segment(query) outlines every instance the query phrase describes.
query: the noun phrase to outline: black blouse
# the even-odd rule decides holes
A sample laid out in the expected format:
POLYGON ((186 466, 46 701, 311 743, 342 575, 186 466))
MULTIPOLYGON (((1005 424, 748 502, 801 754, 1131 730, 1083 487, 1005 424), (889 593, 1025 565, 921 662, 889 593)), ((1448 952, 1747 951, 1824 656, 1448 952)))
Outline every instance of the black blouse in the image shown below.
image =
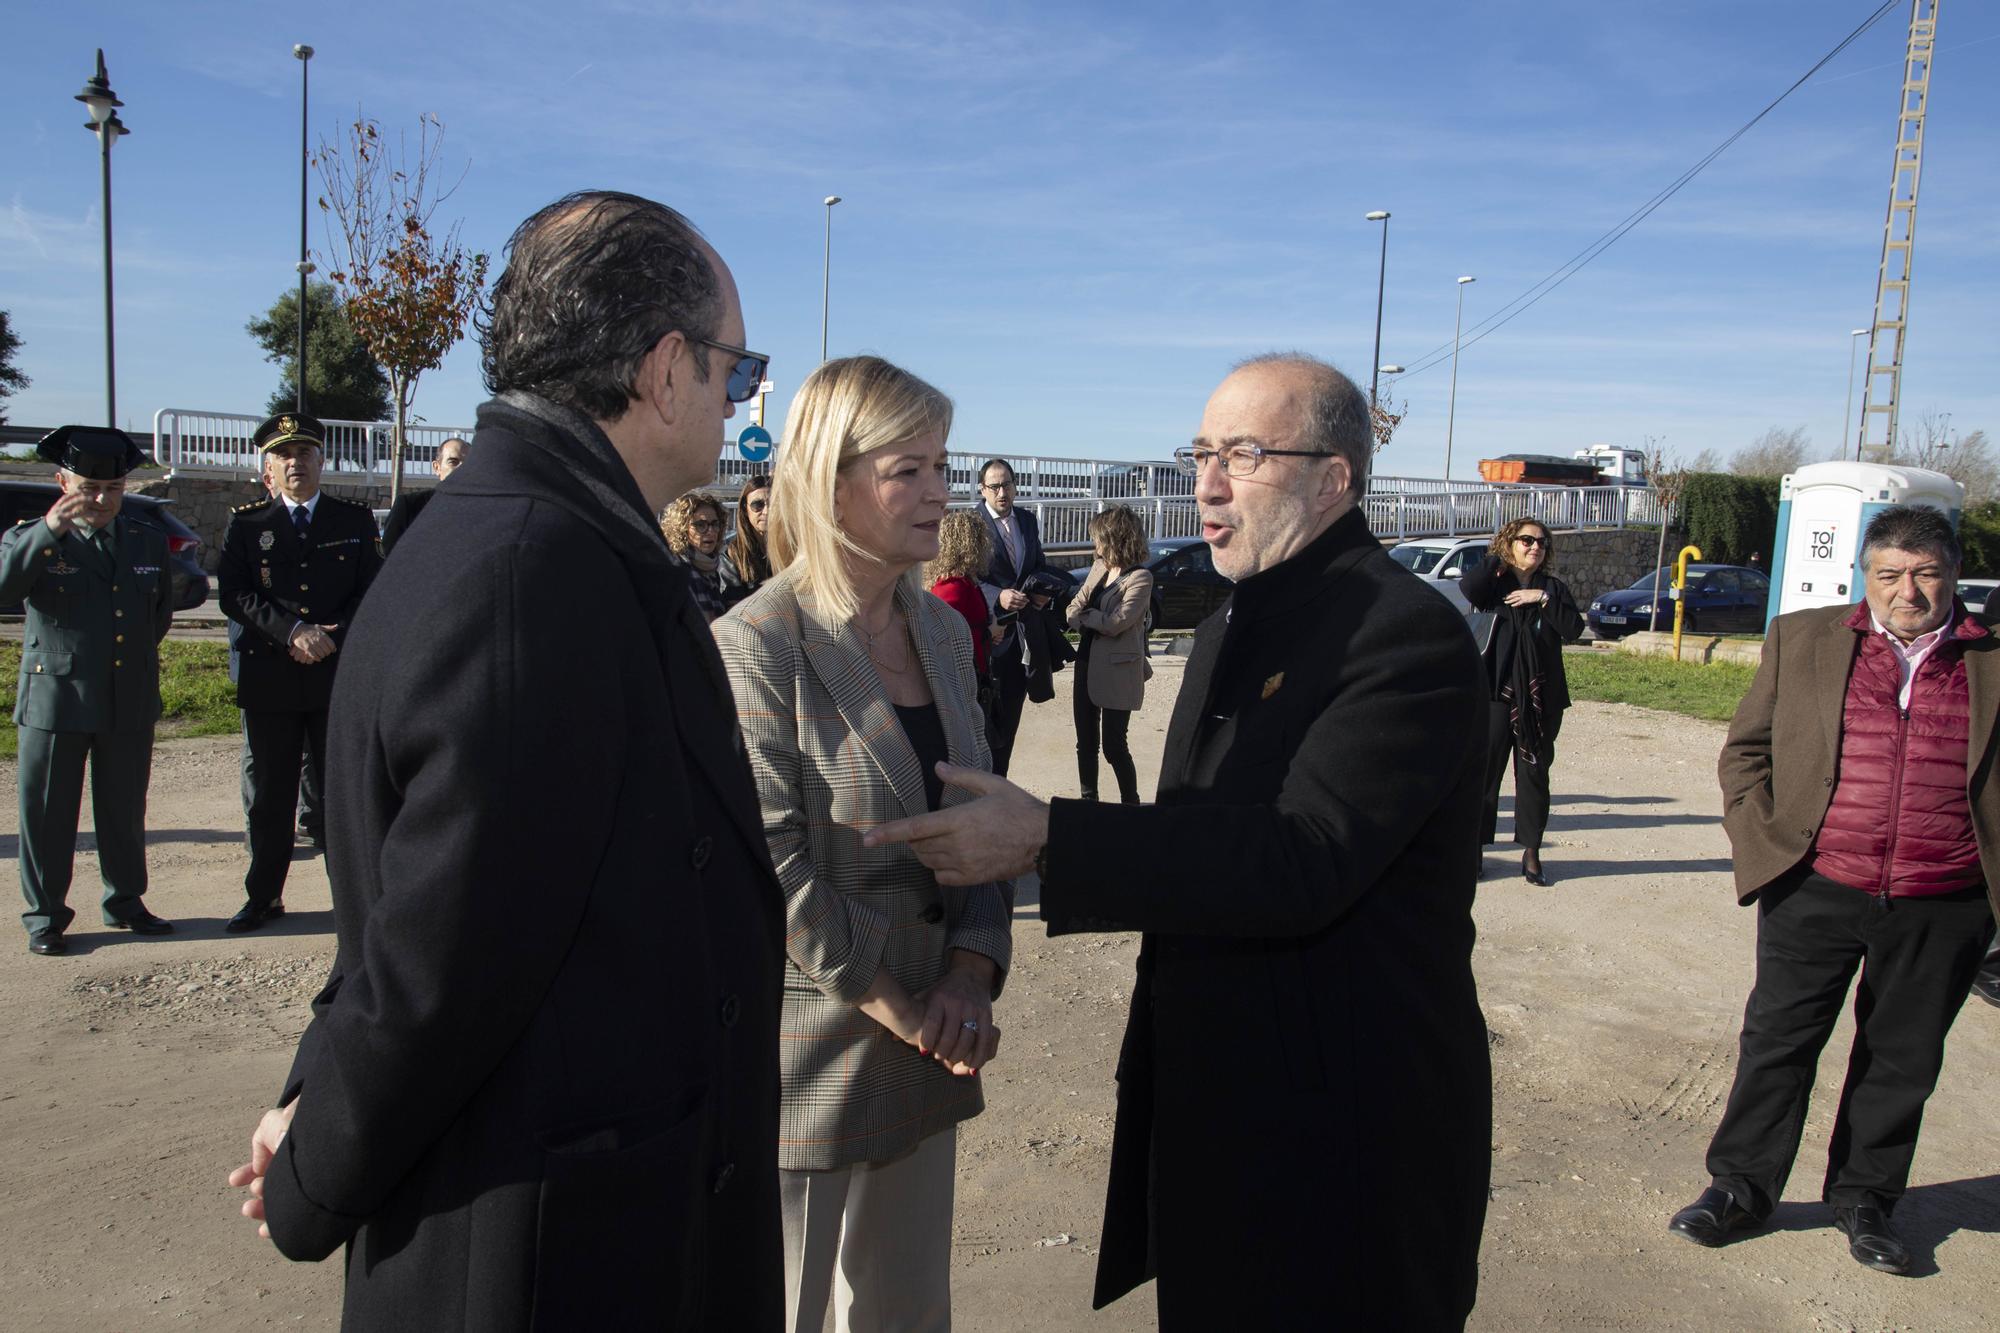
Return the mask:
POLYGON ((919 761, 928 810, 935 811, 942 806, 943 782, 936 772, 936 765, 949 760, 948 745, 939 715, 934 703, 914 706, 895 705, 901 725, 919 761))

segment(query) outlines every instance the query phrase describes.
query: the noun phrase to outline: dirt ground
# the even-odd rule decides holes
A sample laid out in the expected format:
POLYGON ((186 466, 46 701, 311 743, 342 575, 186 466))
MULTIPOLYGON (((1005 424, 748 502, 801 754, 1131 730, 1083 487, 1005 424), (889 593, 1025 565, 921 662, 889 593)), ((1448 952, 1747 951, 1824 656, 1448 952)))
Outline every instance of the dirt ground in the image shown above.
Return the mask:
MULTIPOLYGON (((1734 907, 1712 773, 1722 727, 1621 706, 1579 705, 1564 727, 1546 859, 1558 882, 1538 890, 1496 849, 1479 900, 1478 978, 1492 1036, 1497 1081, 1492 1186, 1477 1329, 1973 1330, 1993 1326, 1992 1273, 2000 1271, 1999 1012, 1973 999, 1955 1030, 1899 1224, 1920 1258, 1917 1277, 1898 1280, 1855 1265, 1816 1194, 1849 1031, 1835 1033, 1787 1201, 1769 1233, 1712 1253, 1669 1237, 1664 1221, 1703 1186, 1702 1155, 1730 1083, 1736 1032, 1751 973, 1751 914, 1734 907)), ((248 938, 223 935, 246 866, 233 739, 164 742, 156 754, 150 812, 151 906, 181 928, 161 941, 99 930, 90 838, 78 856, 74 952, 60 960, 30 957, 17 936, 0 954, 8 1016, 0 1046, 0 1328, 64 1329, 334 1327, 340 1267, 290 1265, 257 1239, 222 1181, 279 1084, 332 950, 328 887, 318 855, 302 850, 293 867, 285 922, 248 938)), ((989 1074, 988 1112, 962 1130, 954 1272, 957 1327, 968 1330, 1151 1328, 1150 1288, 1094 1315, 1088 1301, 1113 1117, 1111 1070, 1132 981, 1133 937, 1044 937, 1024 884, 1013 975, 1000 1009, 1008 1044, 989 1074)), ((1075 792, 1067 695, 1028 712, 1016 777, 1044 795, 1075 792)), ((1180 670, 1164 659, 1131 736, 1149 790, 1180 670)), ((0 876, 12 879, 17 845, 14 765, 0 763, 0 876)), ((1228 1169, 1232 1135, 1258 1132, 1251 1118, 1217 1130, 1216 1169, 1228 1169)), ((1328 1327, 1338 1326, 1339 1292, 1327 1291, 1328 1327)), ((1216 1217, 1218 1233, 1258 1219, 1216 1217)))

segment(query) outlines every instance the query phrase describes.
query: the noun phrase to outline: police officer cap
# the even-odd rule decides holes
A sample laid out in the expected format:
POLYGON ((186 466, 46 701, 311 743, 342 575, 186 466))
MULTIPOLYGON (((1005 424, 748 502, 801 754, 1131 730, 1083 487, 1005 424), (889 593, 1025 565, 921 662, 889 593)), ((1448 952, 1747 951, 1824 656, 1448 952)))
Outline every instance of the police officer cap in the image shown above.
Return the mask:
POLYGON ((317 418, 299 413, 284 413, 268 417, 257 429, 252 438, 253 447, 261 454, 288 443, 305 443, 324 450, 325 428, 317 418))
POLYGON ((81 477, 102 481, 118 480, 146 461, 146 456, 124 432, 115 428, 65 425, 51 432, 38 443, 38 452, 42 458, 81 477))

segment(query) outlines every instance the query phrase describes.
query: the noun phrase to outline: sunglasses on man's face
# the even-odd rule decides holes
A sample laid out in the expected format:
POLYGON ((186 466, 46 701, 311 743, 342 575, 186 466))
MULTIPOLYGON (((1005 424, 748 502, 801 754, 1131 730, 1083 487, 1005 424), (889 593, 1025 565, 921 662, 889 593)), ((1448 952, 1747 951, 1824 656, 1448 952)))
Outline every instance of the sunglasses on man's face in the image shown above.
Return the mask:
POLYGON ((762 385, 770 360, 769 356, 707 338, 698 338, 693 341, 737 358, 729 373, 726 387, 728 400, 732 403, 743 403, 756 396, 762 385))

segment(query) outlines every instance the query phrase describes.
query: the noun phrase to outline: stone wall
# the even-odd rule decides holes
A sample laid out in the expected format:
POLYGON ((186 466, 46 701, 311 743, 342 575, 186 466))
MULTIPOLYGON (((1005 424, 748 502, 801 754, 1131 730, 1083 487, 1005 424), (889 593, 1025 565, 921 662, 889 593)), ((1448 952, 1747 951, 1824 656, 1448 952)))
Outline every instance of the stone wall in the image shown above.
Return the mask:
MULTIPOLYGON (((1628 586, 1654 569, 1659 547, 1658 529, 1627 529, 1584 532, 1558 532, 1555 537, 1558 553, 1552 572, 1566 583, 1581 609, 1606 592, 1628 586)), ((1669 565, 1685 539, 1677 532, 1669 532, 1664 554, 1669 565)))
MULTIPOLYGON (((174 503, 173 513, 201 538, 200 564, 213 575, 219 563, 223 535, 233 508, 264 497, 263 487, 247 478, 203 477, 180 475, 168 480, 158 478, 137 483, 131 488, 137 493, 169 497, 174 503)), ((322 486, 327 493, 373 506, 381 502, 380 488, 332 483, 322 486)))

